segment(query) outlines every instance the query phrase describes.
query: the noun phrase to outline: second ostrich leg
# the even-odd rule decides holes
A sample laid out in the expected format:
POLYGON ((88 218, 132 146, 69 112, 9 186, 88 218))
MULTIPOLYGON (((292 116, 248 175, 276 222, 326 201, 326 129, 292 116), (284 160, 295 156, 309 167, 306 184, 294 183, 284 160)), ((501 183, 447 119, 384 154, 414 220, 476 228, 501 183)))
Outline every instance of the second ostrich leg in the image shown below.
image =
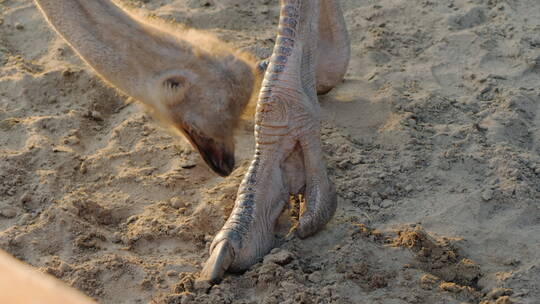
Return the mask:
POLYGON ((239 189, 234 208, 225 225, 215 237, 210 248, 210 256, 203 268, 199 280, 214 283, 219 282, 226 271, 243 271, 258 261, 275 246, 274 225, 285 204, 288 200, 289 194, 302 192, 305 196, 306 206, 301 214, 296 234, 302 238, 312 235, 326 224, 334 214, 336 207, 336 194, 332 183, 327 176, 325 164, 322 157, 320 133, 320 109, 317 97, 316 80, 318 49, 321 2, 327 0, 281 0, 281 8, 278 37, 262 85, 256 109, 255 128, 256 147, 254 157, 239 189))

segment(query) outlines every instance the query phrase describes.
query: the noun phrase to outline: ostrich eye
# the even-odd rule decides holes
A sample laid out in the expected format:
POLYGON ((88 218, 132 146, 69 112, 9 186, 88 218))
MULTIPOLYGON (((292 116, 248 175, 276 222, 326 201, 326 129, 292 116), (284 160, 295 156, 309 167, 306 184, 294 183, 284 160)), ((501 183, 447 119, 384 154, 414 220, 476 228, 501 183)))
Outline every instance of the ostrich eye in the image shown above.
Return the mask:
POLYGON ((181 87, 184 80, 179 77, 173 77, 171 78, 167 78, 169 79, 165 80, 165 86, 171 89, 177 89, 181 87))

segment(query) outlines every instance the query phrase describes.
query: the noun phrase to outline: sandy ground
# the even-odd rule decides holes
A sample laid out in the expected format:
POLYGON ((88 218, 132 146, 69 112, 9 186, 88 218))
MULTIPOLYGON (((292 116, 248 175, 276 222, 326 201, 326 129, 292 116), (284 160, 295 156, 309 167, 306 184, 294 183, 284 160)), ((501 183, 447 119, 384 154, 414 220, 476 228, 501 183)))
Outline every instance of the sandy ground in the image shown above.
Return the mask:
MULTIPOLYGON (((237 187, 252 153, 252 128, 248 122, 238 132, 237 170, 227 179, 214 176, 184 140, 173 137, 142 111, 138 104, 105 85, 47 25, 31 0, 0 0, 0 247, 104 303, 540 303, 540 2, 536 0, 453 0, 444 1, 342 0, 352 40, 352 60, 344 83, 320 99, 324 112, 323 140, 328 169, 339 193, 339 211, 324 231, 306 240, 284 239, 280 248, 242 275, 228 275, 222 284, 209 290, 195 290, 193 280, 207 256, 209 243, 231 210, 237 187)), ((144 13, 211 31, 226 41, 265 57, 273 44, 278 13, 276 0, 127 0, 123 3, 139 8, 144 13)))

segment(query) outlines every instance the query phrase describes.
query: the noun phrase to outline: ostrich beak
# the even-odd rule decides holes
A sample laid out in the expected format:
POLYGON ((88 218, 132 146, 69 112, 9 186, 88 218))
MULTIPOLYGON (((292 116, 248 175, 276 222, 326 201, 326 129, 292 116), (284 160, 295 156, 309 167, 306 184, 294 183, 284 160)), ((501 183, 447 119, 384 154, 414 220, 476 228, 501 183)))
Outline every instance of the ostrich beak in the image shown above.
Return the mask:
POLYGON ((217 139, 207 136, 203 133, 193 129, 188 130, 184 129, 184 132, 190 142, 198 151, 209 167, 216 173, 221 176, 228 176, 233 171, 235 163, 234 154, 234 146, 233 139, 217 139))

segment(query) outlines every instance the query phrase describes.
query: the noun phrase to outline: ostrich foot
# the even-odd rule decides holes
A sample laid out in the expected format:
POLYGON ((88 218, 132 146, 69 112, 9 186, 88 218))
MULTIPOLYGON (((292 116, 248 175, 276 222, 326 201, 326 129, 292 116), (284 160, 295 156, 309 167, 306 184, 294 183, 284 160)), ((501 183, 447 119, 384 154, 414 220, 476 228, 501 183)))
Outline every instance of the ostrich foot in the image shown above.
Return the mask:
MULTIPOLYGON (((255 120, 255 134, 256 144, 255 155, 247 172, 240 186, 233 211, 224 226, 215 237, 210 248, 210 256, 204 266, 199 278, 199 282, 218 283, 227 271, 232 272, 244 271, 262 259, 276 244, 274 233, 275 224, 290 194, 302 194, 306 201, 301 207, 298 225, 295 232, 298 237, 305 238, 319 231, 332 217, 336 209, 336 194, 333 184, 328 178, 322 152, 320 134, 320 108, 317 97, 316 68, 319 56, 317 52, 321 4, 326 2, 319 0, 282 0, 279 31, 274 50, 267 67, 262 64, 261 68, 266 70, 257 105, 255 120)), ((330 1, 338 9, 337 2, 330 1)))

